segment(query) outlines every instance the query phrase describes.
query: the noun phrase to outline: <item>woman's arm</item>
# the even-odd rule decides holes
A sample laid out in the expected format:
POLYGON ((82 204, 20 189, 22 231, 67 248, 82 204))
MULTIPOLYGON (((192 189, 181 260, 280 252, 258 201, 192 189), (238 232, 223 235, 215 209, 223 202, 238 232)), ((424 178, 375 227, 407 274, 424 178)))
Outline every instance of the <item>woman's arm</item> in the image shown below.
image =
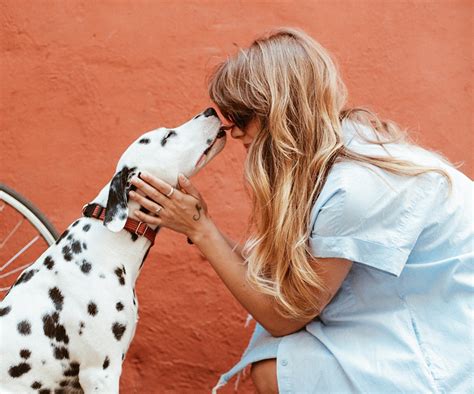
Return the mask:
POLYGON ((221 231, 221 234, 226 241, 227 243, 238 255, 243 257, 243 245, 241 245, 237 242, 232 240, 227 236, 223 233, 221 231))
MULTIPOLYGON (((312 318, 299 320, 286 318, 277 313, 276 303, 273 298, 254 289, 248 282, 246 276, 247 268, 241 255, 234 252, 224 236, 211 220, 202 223, 202 227, 197 230, 195 234, 191 234, 191 238, 195 244, 205 256, 221 279, 234 296, 249 313, 271 334, 276 337, 290 334, 299 330, 318 315, 317 312, 312 318)), ((328 296, 322 303, 322 310, 326 306, 337 292, 352 266, 352 262, 344 259, 331 258, 317 259, 318 266, 321 270, 324 282, 329 290, 328 296)))
MULTIPOLYGON (((252 287, 246 277, 247 269, 240 251, 232 251, 233 243, 222 234, 209 216, 204 202, 197 191, 189 181, 181 183, 181 187, 186 194, 176 190, 171 200, 165 197, 171 186, 155 178, 143 174, 144 181, 135 178, 131 182, 154 202, 136 193, 130 193, 130 197, 152 212, 156 210, 156 202, 163 207, 160 211, 160 217, 151 216, 139 211, 135 212, 139 219, 147 223, 164 226, 187 235, 200 250, 229 290, 244 308, 273 336, 283 336, 299 330, 307 324, 311 319, 299 320, 285 318, 278 313, 276 306, 276 302, 272 297, 262 293, 252 287)), ((327 273, 323 278, 331 292, 331 296, 323 303, 324 307, 337 291, 350 268, 351 262, 342 259, 318 259, 318 265, 322 260, 323 268, 327 273)))

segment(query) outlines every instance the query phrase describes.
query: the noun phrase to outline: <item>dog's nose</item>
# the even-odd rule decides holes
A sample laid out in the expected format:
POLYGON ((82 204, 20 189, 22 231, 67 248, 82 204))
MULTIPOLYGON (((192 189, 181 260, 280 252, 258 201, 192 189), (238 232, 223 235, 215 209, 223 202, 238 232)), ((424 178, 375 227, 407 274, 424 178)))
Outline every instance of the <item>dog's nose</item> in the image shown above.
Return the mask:
POLYGON ((203 113, 204 116, 206 117, 213 116, 218 117, 217 113, 214 108, 210 107, 211 108, 207 108, 203 113))

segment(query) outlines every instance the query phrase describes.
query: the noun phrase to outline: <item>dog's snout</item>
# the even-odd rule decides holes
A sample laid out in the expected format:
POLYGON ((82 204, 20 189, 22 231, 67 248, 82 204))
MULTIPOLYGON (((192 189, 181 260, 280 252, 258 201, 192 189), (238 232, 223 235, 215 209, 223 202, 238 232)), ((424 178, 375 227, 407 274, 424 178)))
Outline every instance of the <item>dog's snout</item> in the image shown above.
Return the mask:
POLYGON ((214 108, 210 107, 211 108, 207 108, 203 113, 205 117, 213 116, 218 117, 216 110, 214 108))

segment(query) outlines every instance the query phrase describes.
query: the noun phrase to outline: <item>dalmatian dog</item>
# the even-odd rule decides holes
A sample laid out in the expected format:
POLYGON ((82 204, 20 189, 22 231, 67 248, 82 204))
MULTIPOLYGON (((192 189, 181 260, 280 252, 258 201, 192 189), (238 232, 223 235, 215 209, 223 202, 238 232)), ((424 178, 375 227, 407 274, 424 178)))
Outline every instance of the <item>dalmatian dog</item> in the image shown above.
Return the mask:
POLYGON ((133 338, 138 318, 138 306, 134 289, 136 281, 151 243, 149 239, 124 230, 127 218, 135 218, 133 212, 140 207, 135 201, 128 201, 127 193, 134 186, 129 183, 131 177, 144 170, 176 187, 179 172, 189 177, 196 173, 221 151, 225 143, 225 131, 214 109, 210 108, 175 129, 161 128, 145 133, 129 146, 120 159, 114 176, 92 202, 107 208, 103 221, 90 217, 81 217, 68 227, 54 245, 50 246, 38 259, 22 273, 7 295, 0 303, 0 393, 118 393, 123 359, 133 338))

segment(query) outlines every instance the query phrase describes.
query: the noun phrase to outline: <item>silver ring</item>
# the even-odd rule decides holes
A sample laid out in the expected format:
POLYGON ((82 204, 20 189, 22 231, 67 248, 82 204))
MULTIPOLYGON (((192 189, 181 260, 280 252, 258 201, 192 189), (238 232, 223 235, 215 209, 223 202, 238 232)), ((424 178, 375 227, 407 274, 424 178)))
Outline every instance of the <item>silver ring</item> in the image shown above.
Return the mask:
POLYGON ((168 198, 173 194, 175 189, 174 188, 173 186, 168 194, 166 194, 166 198, 167 196, 168 198))
POLYGON ((162 208, 162 207, 158 205, 157 209, 155 211, 156 214, 158 214, 162 208))

